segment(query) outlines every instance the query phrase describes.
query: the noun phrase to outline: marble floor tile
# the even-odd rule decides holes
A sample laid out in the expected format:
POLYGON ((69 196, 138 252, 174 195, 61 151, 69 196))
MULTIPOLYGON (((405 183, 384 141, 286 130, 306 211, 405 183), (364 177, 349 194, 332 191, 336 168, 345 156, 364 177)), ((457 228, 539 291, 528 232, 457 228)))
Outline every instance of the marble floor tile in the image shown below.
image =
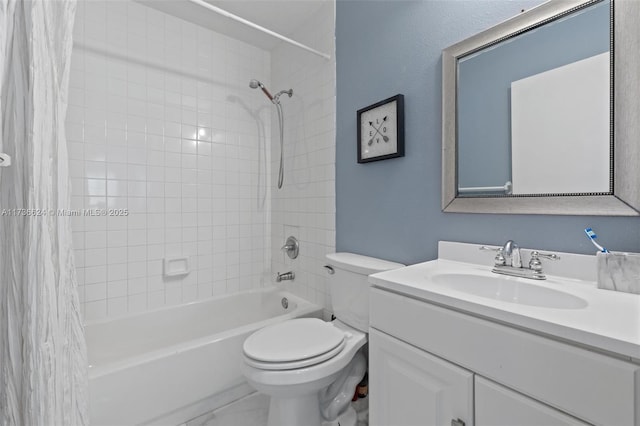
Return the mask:
MULTIPOLYGON (((266 426, 268 417, 269 397, 258 393, 254 393, 217 410, 202 415, 187 422, 182 426, 266 426)), ((357 426, 368 426, 368 398, 364 398, 352 403, 357 413, 357 426)), ((327 423, 322 426, 333 426, 339 422, 327 423)))
POLYGON ((269 401, 269 397, 265 395, 255 393, 219 409, 196 418, 186 423, 186 426, 266 426, 267 420, 269 401))

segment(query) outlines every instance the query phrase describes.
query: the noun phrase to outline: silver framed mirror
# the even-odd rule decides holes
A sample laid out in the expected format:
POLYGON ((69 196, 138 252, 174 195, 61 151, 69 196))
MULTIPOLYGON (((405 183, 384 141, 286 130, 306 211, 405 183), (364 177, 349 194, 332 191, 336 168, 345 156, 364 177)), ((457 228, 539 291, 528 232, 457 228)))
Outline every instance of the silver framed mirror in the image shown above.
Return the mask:
MULTIPOLYGON (((446 212, 534 214, 640 216, 640 37, 636 24, 640 19, 640 2, 632 0, 552 0, 443 50, 443 75, 442 210, 446 212), (595 31, 593 22, 584 21, 598 15, 607 39, 580 45, 596 47, 581 54, 569 44, 551 59, 535 54, 533 43, 543 43, 546 31, 548 40, 545 49, 559 39, 558 31, 574 31, 578 21, 589 31, 595 31), (525 55, 515 59, 508 56, 510 51, 527 52, 531 69, 504 73, 505 64, 524 62, 525 55), (543 120, 545 114, 553 119, 559 115, 554 109, 561 111, 579 111, 573 128, 566 124, 575 121, 567 116, 550 123, 543 120), (503 75, 502 87, 492 86, 490 77, 482 78, 482 72, 489 76, 503 75), (593 160, 585 170, 573 170, 571 162, 583 162, 593 160), (493 158, 502 157, 502 163, 492 164, 480 156, 487 153, 493 158), (596 111, 587 110, 585 99, 595 99, 596 111), (466 82, 474 80, 482 87, 477 92, 466 82), (483 114, 489 108, 496 122, 489 121, 483 114), (468 105, 478 99, 483 101, 474 109, 468 105), (498 106, 486 107, 492 96, 498 106), (592 145, 586 138, 590 135, 598 135, 592 145), (564 158, 559 164, 555 178, 553 165, 564 158), (496 60, 498 51, 504 59, 496 60), (499 148, 487 143, 502 144, 499 148), (591 163, 599 163, 597 170, 591 163)), ((571 36, 580 42, 582 36, 571 36)))

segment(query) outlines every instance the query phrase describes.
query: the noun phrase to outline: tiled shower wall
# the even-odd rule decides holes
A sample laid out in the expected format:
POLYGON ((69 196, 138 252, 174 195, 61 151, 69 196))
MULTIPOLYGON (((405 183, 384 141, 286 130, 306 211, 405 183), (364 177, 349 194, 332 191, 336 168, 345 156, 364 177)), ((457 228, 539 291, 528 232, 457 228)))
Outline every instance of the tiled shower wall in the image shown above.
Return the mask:
POLYGON ((270 281, 270 162, 271 112, 260 92, 248 88, 250 78, 259 78, 267 84, 270 79, 270 53, 255 47, 202 28, 134 2, 117 0, 80 0, 77 7, 67 127, 72 181, 72 207, 82 215, 73 219, 74 241, 81 299, 86 320, 117 316, 261 286, 270 281), (163 277, 163 259, 168 256, 189 256, 191 273, 185 277, 163 277), (92 209, 127 209, 127 216, 108 215, 92 209))
POLYGON ((296 275, 295 281, 283 284, 287 289, 326 308, 331 309, 327 277, 325 254, 335 251, 335 50, 335 2, 328 0, 309 21, 300 23, 299 29, 291 34, 292 38, 331 55, 331 59, 327 60, 287 45, 282 45, 273 51, 271 73, 274 91, 293 88, 294 97, 281 97, 285 118, 284 146, 285 170, 283 189, 277 190, 279 151, 279 134, 275 113, 272 123, 272 154, 271 173, 273 197, 272 232, 272 269, 274 273, 292 270, 296 275), (289 235, 295 235, 300 241, 300 256, 295 260, 288 259, 280 249, 289 235))

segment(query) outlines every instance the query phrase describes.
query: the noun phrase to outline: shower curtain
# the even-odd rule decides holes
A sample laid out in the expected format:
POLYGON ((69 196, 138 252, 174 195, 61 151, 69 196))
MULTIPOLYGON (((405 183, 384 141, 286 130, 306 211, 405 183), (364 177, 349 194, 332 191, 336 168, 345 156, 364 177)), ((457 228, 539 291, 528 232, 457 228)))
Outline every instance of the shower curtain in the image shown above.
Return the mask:
POLYGON ((72 31, 76 5, 75 0, 0 0, 0 150, 14 157, 11 167, 0 168, 0 425, 79 425, 88 423, 87 406, 87 371, 86 350, 80 314, 71 238, 70 219, 62 213, 70 209, 70 189, 64 125, 72 43, 72 31))

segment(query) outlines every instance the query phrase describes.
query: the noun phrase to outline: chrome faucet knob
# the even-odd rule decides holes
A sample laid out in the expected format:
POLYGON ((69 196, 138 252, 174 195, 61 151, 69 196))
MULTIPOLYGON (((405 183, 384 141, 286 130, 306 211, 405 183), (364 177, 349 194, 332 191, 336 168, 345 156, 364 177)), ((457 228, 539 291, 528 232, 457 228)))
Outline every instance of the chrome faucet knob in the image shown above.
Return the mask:
POLYGON ((559 260, 560 256, 556 254, 550 253, 541 253, 537 251, 531 251, 531 258, 529 262, 529 268, 537 272, 542 272, 542 263, 539 258, 541 257, 552 260, 559 260))
POLYGON ((529 269, 530 269, 537 272, 542 272, 542 263, 538 257, 538 256, 533 254, 537 252, 532 252, 532 254, 531 258, 529 262, 529 269))
POLYGON ((534 251, 531 253, 532 257, 540 257, 552 260, 560 260, 560 256, 554 253, 543 253, 536 251, 534 251))
POLYGON ((485 251, 493 251, 497 252, 496 256, 494 258, 494 266, 505 266, 506 264, 506 259, 503 254, 503 249, 502 247, 498 248, 495 248, 486 246, 482 246, 478 248, 480 249, 478 250, 485 251))
POLYGON ((281 250, 285 252, 291 259, 296 259, 299 253, 299 243, 298 241, 295 237, 292 236, 288 237, 284 246, 282 246, 281 250))

